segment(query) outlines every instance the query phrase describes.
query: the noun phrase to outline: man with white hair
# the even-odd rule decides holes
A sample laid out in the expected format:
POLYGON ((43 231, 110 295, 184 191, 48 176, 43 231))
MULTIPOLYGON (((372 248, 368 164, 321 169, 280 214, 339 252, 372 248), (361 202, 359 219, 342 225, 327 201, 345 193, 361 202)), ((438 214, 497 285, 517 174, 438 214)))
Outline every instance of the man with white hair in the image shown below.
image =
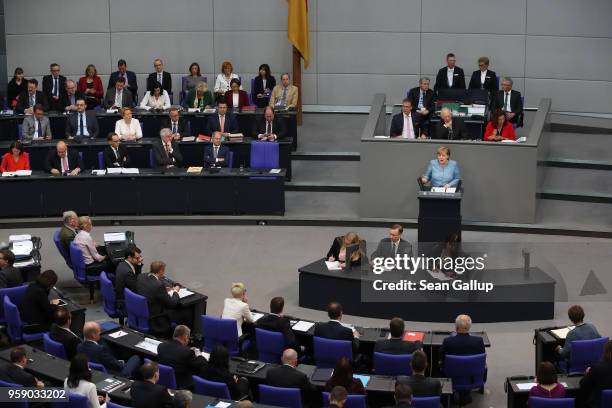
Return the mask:
POLYGON ((266 374, 266 384, 276 387, 293 388, 299 388, 301 391, 302 401, 304 406, 308 406, 308 401, 312 401, 313 393, 316 391, 309 381, 307 376, 303 373, 296 369, 298 362, 298 354, 294 349, 288 348, 283 353, 281 359, 282 365, 268 370, 266 374))
POLYGON ((507 120, 514 124, 523 125, 520 122, 522 116, 523 108, 521 93, 513 89, 513 80, 509 77, 503 77, 501 83, 501 90, 497 92, 493 105, 493 109, 499 109, 503 111, 507 120))
POLYGON ((179 149, 178 141, 174 140, 172 130, 168 128, 164 128, 160 130, 160 139, 153 142, 153 150, 156 164, 158 168, 163 168, 182 167, 183 157, 179 149))
POLYGON ((69 245, 74 239, 77 233, 78 223, 78 217, 75 211, 68 210, 63 213, 62 220, 63 218, 63 224, 60 231, 59 237, 62 245, 67 253, 69 253, 69 245))
POLYGON ((436 125, 434 134, 434 138, 438 139, 453 140, 459 140, 470 139, 469 133, 462 119, 458 117, 453 117, 451 110, 447 108, 443 108, 440 113, 440 120, 436 125))

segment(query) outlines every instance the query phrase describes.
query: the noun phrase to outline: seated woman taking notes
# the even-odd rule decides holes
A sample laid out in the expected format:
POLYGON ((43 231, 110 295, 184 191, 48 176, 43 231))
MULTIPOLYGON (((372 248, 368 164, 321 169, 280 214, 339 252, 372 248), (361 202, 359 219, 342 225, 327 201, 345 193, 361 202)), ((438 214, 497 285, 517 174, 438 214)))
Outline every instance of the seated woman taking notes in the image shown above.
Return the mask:
POLYGON ((421 177, 421 181, 425 184, 430 182, 432 187, 456 187, 460 180, 460 173, 457 163, 453 160, 449 160, 450 156, 450 148, 441 145, 437 150, 437 159, 431 160, 424 175, 421 177))
POLYGON ((20 170, 30 170, 30 166, 28 154, 24 152, 23 146, 20 141, 15 141, 10 144, 9 152, 2 157, 2 161, 0 165, 0 172, 14 172, 20 170))
POLYGON ((516 138, 515 131, 512 125, 506 118, 504 112, 498 109, 493 114, 485 129, 484 140, 489 141, 515 140, 516 138))
MULTIPOLYGON (((347 247, 354 245, 360 245, 360 237, 355 232, 348 232, 346 235, 335 238, 327 254, 327 260, 332 262, 337 260, 340 264, 340 267, 345 268, 346 266, 346 257, 347 247)), ((361 265, 362 253, 361 249, 353 252, 352 253, 350 261, 351 266, 356 266, 361 265)))

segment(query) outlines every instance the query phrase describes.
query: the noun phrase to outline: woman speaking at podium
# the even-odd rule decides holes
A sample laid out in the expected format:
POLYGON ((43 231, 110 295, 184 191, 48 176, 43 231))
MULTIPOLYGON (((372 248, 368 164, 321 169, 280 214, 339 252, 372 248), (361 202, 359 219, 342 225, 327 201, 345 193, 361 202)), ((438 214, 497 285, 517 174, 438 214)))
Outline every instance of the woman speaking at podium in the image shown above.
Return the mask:
POLYGON ((437 159, 434 159, 429 162, 426 172, 421 178, 423 184, 431 183, 431 187, 445 187, 443 188, 455 187, 459 184, 460 178, 460 174, 457 162, 453 160, 449 160, 450 156, 450 149, 445 146, 440 146, 437 150, 437 159))

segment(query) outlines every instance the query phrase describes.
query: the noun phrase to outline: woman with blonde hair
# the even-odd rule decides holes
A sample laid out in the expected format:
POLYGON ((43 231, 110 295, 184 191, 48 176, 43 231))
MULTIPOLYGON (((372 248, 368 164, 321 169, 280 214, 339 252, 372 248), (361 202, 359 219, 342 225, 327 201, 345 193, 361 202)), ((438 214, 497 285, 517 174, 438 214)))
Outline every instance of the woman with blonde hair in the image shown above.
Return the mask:
POLYGON ((243 323, 254 323, 253 317, 250 310, 246 293, 246 288, 244 284, 238 281, 237 283, 233 283, 230 290, 232 297, 224 299, 224 306, 221 318, 226 319, 234 319, 237 323, 237 329, 239 338, 242 334, 242 327, 243 323))
POLYGON ((183 107, 188 108, 207 109, 213 106, 214 102, 211 92, 208 89, 206 82, 201 81, 192 89, 188 93, 183 103, 183 107))
POLYGON ((140 123, 137 119, 132 117, 132 109, 128 107, 121 109, 121 114, 122 118, 116 122, 115 129, 115 133, 119 136, 121 140, 128 141, 138 140, 143 137, 142 129, 140 123))
POLYGON ((357 233, 349 232, 347 234, 335 238, 328 252, 327 257, 328 261, 339 261, 341 267, 345 269, 347 262, 346 257, 347 247, 354 245, 359 245, 359 250, 352 251, 350 261, 351 266, 357 266, 361 265, 362 255, 362 250, 360 246, 361 239, 357 233))
MULTIPOLYGON (((221 73, 217 77, 215 82, 214 91, 218 100, 220 100, 224 98, 227 91, 231 90, 231 83, 232 79, 239 79, 239 76, 233 72, 233 67, 230 61, 223 61, 221 68, 221 73)), ((239 88, 242 89, 242 87, 239 88)))

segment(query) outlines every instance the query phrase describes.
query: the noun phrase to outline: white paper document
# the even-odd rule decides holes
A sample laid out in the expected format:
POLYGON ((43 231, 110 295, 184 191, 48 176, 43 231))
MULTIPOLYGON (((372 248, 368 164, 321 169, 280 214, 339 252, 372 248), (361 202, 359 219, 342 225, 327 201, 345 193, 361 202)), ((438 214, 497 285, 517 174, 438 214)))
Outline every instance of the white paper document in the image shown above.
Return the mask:
POLYGON ((35 263, 35 262, 31 257, 30 259, 23 261, 18 262, 14 262, 13 266, 16 268, 21 268, 36 264, 35 263))
POLYGON ((17 242, 13 242, 11 250, 15 256, 21 256, 30 255, 33 249, 33 245, 32 241, 19 241, 17 242))
POLYGON ((195 141, 195 136, 186 136, 182 138, 182 141, 187 142, 191 142, 195 141))
POLYGON ((454 193, 456 192, 456 188, 454 187, 447 187, 449 188, 441 187, 431 187, 431 192, 444 193, 454 193))
POLYGON ((313 322, 304 321, 300 320, 294 325, 293 325, 292 329, 297 331, 306 332, 312 327, 313 327, 315 323, 313 322))
POLYGON ((2 177, 12 177, 16 176, 16 172, 2 172, 2 177))
POLYGON ((533 382, 530 382, 526 383, 517 383, 516 385, 518 389, 523 391, 530 390, 532 387, 537 385, 537 383, 533 382))
POLYGON ((561 339, 565 339, 567 335, 575 326, 570 326, 562 328, 551 330, 549 331, 558 338, 561 339))
POLYGON ((107 173, 110 174, 120 174, 122 173, 122 169, 119 167, 108 167, 107 169, 107 173))
POLYGON ((122 168, 122 174, 139 174, 139 169, 137 168, 122 168))
POLYGON ((126 241, 126 234, 123 232, 112 232, 110 233, 104 233, 104 242, 121 242, 126 241))
POLYGON ((326 267, 327 265, 328 270, 341 270, 340 263, 339 261, 325 261, 326 267))
POLYGON ((149 338, 145 338, 144 340, 136 344, 135 347, 137 347, 153 353, 157 354, 157 349, 161 341, 149 338))
POLYGON ((32 172, 32 170, 18 170, 15 172, 16 176, 31 176, 32 172))
POLYGON ((101 176, 106 174, 106 170, 104 169, 93 169, 92 171, 92 175, 94 175, 101 176))
POLYGON ((30 234, 20 234, 18 235, 9 235, 9 242, 27 241, 31 241, 32 237, 30 234))
POLYGON ((232 403, 228 402, 220 401, 214 406, 217 408, 226 408, 232 405, 230 404, 232 403))
POLYGON ((199 112, 199 108, 188 108, 188 112, 190 113, 199 112))
POLYGON ((122 330, 121 330, 114 332, 108 335, 112 338, 114 338, 116 339, 124 336, 128 334, 128 333, 122 330))
POLYGON ((183 298, 194 294, 195 293, 185 288, 180 288, 180 289, 178 292, 179 298, 183 298))
POLYGON ((263 313, 255 312, 253 314, 252 312, 253 321, 256 322, 262 317, 265 315, 263 313))
POLYGON ((272 169, 268 172, 271 174, 279 174, 281 171, 281 169, 272 169))

